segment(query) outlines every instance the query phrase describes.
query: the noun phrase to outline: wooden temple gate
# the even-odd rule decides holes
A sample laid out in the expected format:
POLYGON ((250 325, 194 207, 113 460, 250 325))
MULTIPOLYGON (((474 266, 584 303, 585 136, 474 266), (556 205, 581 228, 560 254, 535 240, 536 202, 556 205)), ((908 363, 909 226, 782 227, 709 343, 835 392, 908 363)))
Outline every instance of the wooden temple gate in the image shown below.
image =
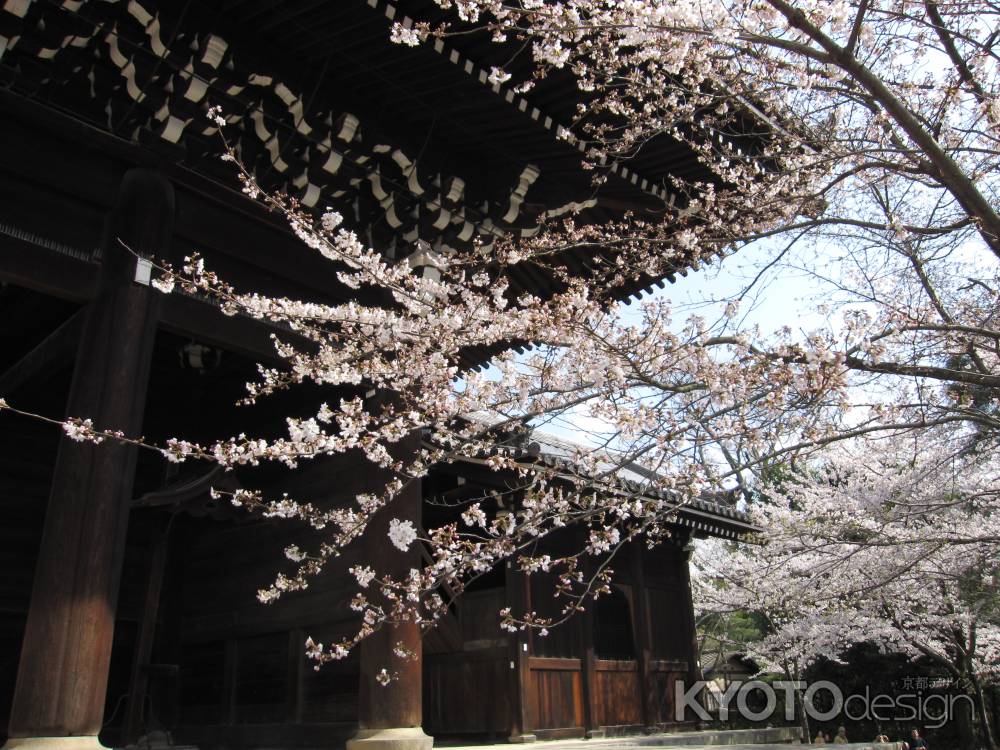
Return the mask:
MULTIPOLYGON (((566 599, 553 597, 555 573, 538 573, 528 576, 510 567, 495 571, 458 600, 455 621, 426 638, 424 644, 424 726, 433 734, 489 734, 524 741, 613 734, 678 726, 691 721, 692 716, 676 716, 674 698, 677 686, 688 685, 698 674, 688 564, 690 527, 678 526, 675 541, 651 549, 635 541, 615 555, 611 593, 585 603, 585 610, 545 635, 532 631, 504 633, 495 614, 504 607, 560 620, 566 599)), ((537 554, 569 554, 584 542, 573 529, 546 538, 537 554)), ((469 467, 469 482, 475 483, 475 468, 469 467)))
MULTIPOLYGON (((348 224, 388 257, 402 260, 419 239, 438 252, 468 252, 474 239, 534 235, 542 218, 573 213, 578 223, 603 221, 632 209, 661 214, 675 200, 664 188, 671 174, 700 175, 696 157, 666 137, 649 145, 636 163, 614 165, 599 192, 579 164, 581 143, 557 137, 581 93, 558 74, 524 97, 486 80, 496 50, 463 40, 411 49, 388 44, 389 22, 413 15, 435 20, 434 3, 361 0, 301 4, 256 0, 5 1, 0 9, 0 397, 33 412, 94 418, 94 423, 159 440, 175 435, 204 440, 241 432, 279 433, 285 416, 340 395, 302 389, 249 410, 231 410, 258 361, 277 362, 269 336, 283 332, 246 318, 228 317, 195 296, 154 294, 121 239, 139 254, 179 259, 197 250, 222 277, 239 288, 333 303, 351 298, 328 264, 296 241, 284 226, 236 190, 204 110, 217 103, 231 116, 240 153, 267 188, 288 190, 308 207, 344 206, 348 224)), ((127 447, 74 443, 54 428, 0 413, 0 554, 0 726, 9 748, 85 748, 171 740, 203 747, 341 747, 348 741, 418 750, 431 744, 423 733, 509 737, 521 740, 671 725, 673 685, 696 670, 684 547, 633 548, 619 565, 613 595, 548 636, 501 633, 496 613, 505 604, 555 608, 545 577, 496 570, 460 599, 453 618, 425 636, 406 626, 368 640, 358 654, 315 672, 302 654, 306 635, 327 643, 353 629, 351 563, 376 557, 403 570, 417 564, 377 534, 351 548, 305 592, 262 608, 254 594, 273 577, 284 546, 316 540, 306 528, 253 518, 210 497, 210 486, 253 486, 334 504, 378 484, 379 476, 354 456, 314 463, 288 476, 262 469, 223 474, 205 467, 174 467, 127 447), (393 663, 392 645, 402 640, 424 659, 404 664, 388 689, 375 684, 375 667, 393 663)), ((431 527, 436 520, 426 500, 486 481, 474 464, 438 467, 393 510, 431 527)), ((677 539, 709 533, 733 538, 749 527, 733 509, 697 501, 679 515, 677 539)), ((512 293, 550 293, 551 279, 520 271, 511 278, 512 293)), ((644 279, 620 291, 622 299, 664 279, 644 279)), ((583 273, 584 263, 573 255, 565 263, 583 273)))
POLYGON ((550 580, 525 581, 524 575, 507 569, 504 586, 466 593, 458 602, 459 641, 448 647, 440 637, 425 638, 424 725, 431 733, 472 734, 550 739, 663 728, 685 723, 674 714, 674 695, 678 684, 689 684, 697 665, 692 661, 693 631, 683 549, 645 550, 637 545, 628 551, 648 566, 661 565, 673 575, 656 588, 634 583, 615 583, 616 593, 594 606, 596 614, 585 613, 544 637, 533 633, 505 634, 499 629, 496 614, 505 605, 540 611, 536 601, 552 600, 550 580), (535 600, 526 600, 523 593, 529 588, 536 593, 535 600))

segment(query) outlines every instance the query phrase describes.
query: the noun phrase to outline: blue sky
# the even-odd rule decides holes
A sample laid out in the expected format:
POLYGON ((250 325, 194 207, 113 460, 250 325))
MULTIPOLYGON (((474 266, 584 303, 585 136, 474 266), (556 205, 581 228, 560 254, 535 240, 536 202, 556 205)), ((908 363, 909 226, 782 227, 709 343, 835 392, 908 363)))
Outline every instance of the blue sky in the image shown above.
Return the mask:
MULTIPOLYGON (((698 313, 712 320, 721 313, 724 302, 740 294, 757 276, 780 249, 775 243, 762 242, 749 245, 721 261, 717 260, 668 285, 662 290, 655 290, 655 295, 664 297, 672 302, 677 312, 676 321, 680 326, 689 313, 698 313)), ((809 330, 823 325, 826 319, 817 309, 815 298, 822 288, 814 277, 787 267, 767 269, 741 303, 739 315, 741 326, 757 325, 765 335, 786 325, 795 330, 809 330)))

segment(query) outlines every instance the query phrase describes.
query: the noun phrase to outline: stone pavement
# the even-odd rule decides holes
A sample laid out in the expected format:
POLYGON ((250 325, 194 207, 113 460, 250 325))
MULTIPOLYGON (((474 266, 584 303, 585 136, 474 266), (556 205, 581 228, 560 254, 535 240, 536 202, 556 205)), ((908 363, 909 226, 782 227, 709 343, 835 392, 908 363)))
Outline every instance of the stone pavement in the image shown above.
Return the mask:
MULTIPOLYGON (((818 746, 809 744, 793 743, 768 743, 758 744, 737 743, 725 745, 728 750, 815 750, 818 746)), ((837 745, 830 745, 831 750, 901 750, 902 743, 875 744, 871 743, 848 743, 837 745)), ((717 750, 721 745, 687 745, 685 750, 717 750)))
MULTIPOLYGON (((642 750, 660 747, 681 747, 687 750, 716 750, 723 746, 729 750, 814 750, 818 746, 798 742, 799 732, 797 727, 780 727, 776 728, 733 730, 710 730, 586 739, 551 740, 528 744, 542 750, 642 750)), ((876 744, 864 742, 829 746, 829 750, 901 750, 901 743, 876 744)), ((455 750, 481 750, 485 745, 452 745, 446 742, 435 742, 435 746, 455 750)))

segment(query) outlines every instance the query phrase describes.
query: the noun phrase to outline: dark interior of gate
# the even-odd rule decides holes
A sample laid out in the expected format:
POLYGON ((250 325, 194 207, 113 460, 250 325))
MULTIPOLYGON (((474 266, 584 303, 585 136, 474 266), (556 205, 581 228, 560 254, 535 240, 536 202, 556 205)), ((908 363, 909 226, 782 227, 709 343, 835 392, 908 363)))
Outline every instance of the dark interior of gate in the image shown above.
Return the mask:
MULTIPOLYGON (((264 186, 290 191, 309 206, 341 208, 348 224, 389 257, 403 258, 418 240, 442 252, 467 252, 475 240, 533 236, 540 218, 574 214, 578 222, 608 220, 627 210, 661 212, 674 201, 666 185, 669 174, 697 174, 697 162, 668 138, 654 140, 634 159, 617 164, 599 190, 579 164, 582 145, 558 136, 581 99, 569 80, 557 75, 523 96, 486 81, 486 72, 506 54, 482 39, 461 37, 415 49, 388 44, 389 20, 438 18, 434 2, 208 0, 199 2, 34 1, 4 3, 0 24, 0 396, 26 410, 61 418, 93 352, 93 311, 107 302, 106 266, 116 250, 106 228, 127 176, 140 167, 171 186, 172 210, 162 255, 178 258, 195 251, 236 287, 330 302, 346 298, 326 263, 294 240, 278 220, 244 197, 218 155, 220 141, 203 112, 216 103, 232 118, 230 137, 264 186)), ((122 543, 94 535, 89 550, 109 549, 114 632, 90 631, 78 637, 112 644, 106 689, 77 700, 98 707, 101 741, 119 746, 159 728, 200 747, 340 747, 358 728, 360 661, 356 655, 315 672, 302 653, 306 636, 328 644, 356 626, 348 603, 357 586, 346 570, 367 552, 351 548, 306 591, 262 607, 255 595, 280 569, 284 546, 315 543, 314 533, 291 523, 261 520, 210 496, 209 487, 261 487, 331 504, 346 502, 377 480, 362 461, 348 457, 313 462, 289 474, 266 468, 222 474, 207 467, 169 464, 140 451, 129 468, 130 496, 115 509, 127 532, 122 543)), ((734 509, 699 501, 679 515, 674 542, 652 549, 633 544, 616 560, 612 593, 548 635, 501 632, 498 612, 504 605, 556 615, 561 606, 545 577, 497 569, 474 582, 442 623, 423 638, 423 727, 436 736, 552 737, 673 725, 673 684, 697 674, 685 544, 694 535, 736 536, 750 528, 734 509)), ((127 345, 143 347, 142 375, 123 379, 119 396, 137 401, 135 417, 145 438, 218 438, 241 432, 279 435, 287 415, 314 413, 317 403, 343 394, 302 389, 246 409, 232 408, 259 361, 275 361, 270 335, 284 333, 251 319, 226 317, 202 300, 176 293, 151 303, 150 321, 127 345)), ((40 560, 54 545, 45 507, 61 481, 59 452, 73 450, 57 427, 3 413, 0 423, 0 724, 24 732, 31 711, 11 720, 16 691, 63 680, 58 671, 17 674, 40 560)), ((441 521, 440 497, 487 490, 498 480, 472 461, 435 468, 422 486, 424 525, 441 521)), ((515 289, 550 292, 549 277, 528 267, 513 278, 515 289)), ((663 280, 650 278, 620 292, 623 297, 663 280)), ((564 259, 576 272, 586 273, 587 257, 564 259)), ((555 538, 551 553, 575 540, 555 538)))

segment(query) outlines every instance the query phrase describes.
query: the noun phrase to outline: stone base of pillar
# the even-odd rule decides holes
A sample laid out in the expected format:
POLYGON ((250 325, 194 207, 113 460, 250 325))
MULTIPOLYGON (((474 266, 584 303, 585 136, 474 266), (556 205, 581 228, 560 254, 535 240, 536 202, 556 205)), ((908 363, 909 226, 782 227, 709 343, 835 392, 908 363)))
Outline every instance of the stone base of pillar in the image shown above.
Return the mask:
POLYGON ((57 736, 53 737, 10 737, 0 750, 108 750, 105 746, 101 744, 96 736, 57 736))
POLYGON ((529 743, 535 743, 537 740, 537 735, 530 733, 510 735, 507 742, 520 744, 529 743))
POLYGON ((401 728, 371 729, 359 730, 355 736, 346 743, 346 750, 431 750, 433 743, 433 738, 428 735, 419 727, 401 728))
POLYGON ((198 746, 176 744, 169 732, 162 730, 154 730, 140 737, 134 744, 126 745, 124 750, 199 750, 198 746))

